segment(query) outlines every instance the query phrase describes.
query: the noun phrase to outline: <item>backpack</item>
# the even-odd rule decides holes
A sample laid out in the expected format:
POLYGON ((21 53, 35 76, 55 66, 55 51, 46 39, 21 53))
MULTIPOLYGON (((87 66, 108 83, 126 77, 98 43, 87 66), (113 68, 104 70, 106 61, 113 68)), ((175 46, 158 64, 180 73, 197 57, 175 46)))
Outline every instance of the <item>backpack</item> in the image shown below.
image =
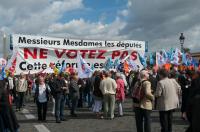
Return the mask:
POLYGON ((143 98, 144 98, 145 94, 143 88, 143 83, 148 80, 143 80, 145 81, 139 82, 139 84, 137 86, 137 88, 136 86, 132 93, 133 102, 136 103, 140 103, 143 98))

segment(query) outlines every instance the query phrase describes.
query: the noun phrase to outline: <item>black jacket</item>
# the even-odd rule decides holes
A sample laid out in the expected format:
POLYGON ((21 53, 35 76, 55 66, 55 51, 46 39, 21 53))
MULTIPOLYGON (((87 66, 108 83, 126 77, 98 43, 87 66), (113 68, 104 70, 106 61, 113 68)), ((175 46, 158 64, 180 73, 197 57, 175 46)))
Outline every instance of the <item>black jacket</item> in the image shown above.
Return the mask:
POLYGON ((199 110, 200 112, 200 77, 194 80, 192 80, 192 84, 190 89, 188 100, 187 107, 186 111, 188 119, 190 123, 190 131, 193 132, 200 132, 200 126, 199 124, 200 114, 199 110))
POLYGON ((0 131, 3 132, 4 127, 5 128, 7 128, 12 132, 14 132, 17 128, 18 130, 19 126, 16 116, 9 103, 9 99, 8 94, 9 96, 6 86, 5 88, 6 82, 6 80, 0 80, 0 131))
POLYGON ((102 98, 103 96, 103 95, 100 89, 100 84, 101 80, 100 76, 96 76, 95 78, 94 85, 94 89, 93 94, 94 96, 102 98))

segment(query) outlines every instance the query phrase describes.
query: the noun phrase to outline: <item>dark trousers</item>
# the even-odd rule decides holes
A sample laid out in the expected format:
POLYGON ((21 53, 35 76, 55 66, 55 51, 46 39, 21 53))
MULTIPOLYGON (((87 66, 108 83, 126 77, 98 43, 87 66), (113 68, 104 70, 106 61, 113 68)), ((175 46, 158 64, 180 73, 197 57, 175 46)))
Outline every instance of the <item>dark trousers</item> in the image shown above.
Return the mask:
POLYGON ((70 114, 73 115, 75 114, 75 111, 77 107, 78 103, 78 97, 72 97, 71 102, 72 103, 71 106, 71 110, 70 114))
POLYGON ((137 132, 151 132, 151 122, 150 120, 151 110, 147 110, 137 107, 135 107, 135 118, 136 122, 137 132))
POLYGON ((16 105, 17 109, 21 109, 23 105, 24 101, 25 92, 20 92, 16 93, 18 94, 16 105))
POLYGON ((79 93, 78 106, 80 108, 84 107, 83 106, 83 91, 80 91, 79 93))
POLYGON ((57 94, 55 98, 55 114, 56 120, 60 120, 64 119, 64 109, 66 101, 66 96, 62 94, 57 94))
POLYGON ((84 92, 84 102, 86 102, 88 106, 88 107, 92 107, 92 96, 90 92, 91 91, 86 91, 88 92, 84 92))
POLYGON ((42 120, 45 121, 46 120, 47 106, 47 102, 41 103, 38 101, 37 102, 37 106, 38 116, 38 120, 42 120))
POLYGON ((160 120, 161 128, 161 132, 172 132, 172 122, 173 114, 173 110, 168 110, 170 111, 161 111, 159 112, 160 120))
POLYGON ((67 104, 68 108, 71 108, 71 104, 70 101, 71 103, 70 95, 68 93, 66 96, 66 106, 67 104))

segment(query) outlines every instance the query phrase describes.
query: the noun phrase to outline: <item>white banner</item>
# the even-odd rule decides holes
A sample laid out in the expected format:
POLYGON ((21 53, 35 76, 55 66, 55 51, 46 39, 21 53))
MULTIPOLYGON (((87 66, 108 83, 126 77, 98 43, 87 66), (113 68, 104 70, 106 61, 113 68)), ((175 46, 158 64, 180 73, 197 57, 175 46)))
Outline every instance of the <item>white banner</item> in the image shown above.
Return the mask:
POLYGON ((145 41, 134 41, 130 40, 120 41, 108 41, 86 40, 80 40, 61 38, 57 38, 40 36, 20 35, 14 34, 11 39, 13 46, 17 53, 16 74, 20 74, 22 72, 26 73, 30 72, 31 73, 35 73, 43 71, 49 71, 49 64, 52 63, 59 69, 65 65, 69 67, 77 68, 77 53, 79 52, 82 57, 88 64, 96 69, 103 69, 104 64, 109 57, 114 61, 118 59, 122 60, 128 56, 132 56, 132 60, 139 66, 137 67, 142 67, 138 56, 138 52, 144 55, 145 49, 145 41))
POLYGON ((145 51, 145 41, 138 41, 128 40, 118 41, 114 41, 90 40, 81 40, 65 38, 58 38, 41 36, 24 35, 14 34, 12 35, 11 35, 13 47, 32 47, 45 48, 64 49, 106 49, 110 49, 110 48, 118 50, 129 49, 139 51, 145 51))
POLYGON ((110 50, 112 49, 106 50, 71 50, 61 49, 61 50, 50 48, 46 49, 40 48, 18 48, 18 54, 16 66, 16 73, 17 75, 21 73, 21 72, 28 73, 30 70, 30 73, 36 73, 45 70, 49 67, 50 63, 54 63, 55 66, 59 69, 65 65, 68 67, 73 67, 77 68, 77 54, 79 51, 81 55, 84 60, 91 66, 93 65, 95 69, 103 69, 104 64, 109 57, 114 61, 117 59, 123 60, 126 56, 132 56, 132 60, 140 67, 142 67, 138 55, 138 51, 141 55, 145 53, 142 51, 122 50, 110 50))

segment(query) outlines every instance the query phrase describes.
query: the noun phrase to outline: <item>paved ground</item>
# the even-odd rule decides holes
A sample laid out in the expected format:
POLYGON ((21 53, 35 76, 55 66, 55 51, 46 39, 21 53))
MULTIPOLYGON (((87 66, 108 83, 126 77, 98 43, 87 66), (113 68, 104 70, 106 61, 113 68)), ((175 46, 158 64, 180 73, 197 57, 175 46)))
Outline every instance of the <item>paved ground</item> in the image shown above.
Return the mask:
MULTIPOLYGON (((21 126, 19 130, 19 132, 136 132, 136 128, 135 124, 134 115, 131 108, 131 101, 127 100, 124 105, 124 109, 125 113, 124 117, 117 117, 113 120, 107 120, 97 119, 93 113, 88 109, 87 108, 79 109, 77 113, 78 117, 77 118, 73 118, 69 116, 69 109, 68 111, 66 107, 65 115, 66 113, 66 118, 67 120, 59 124, 55 123, 55 119, 51 112, 50 113, 51 104, 49 104, 49 109, 47 117, 47 122, 43 123, 37 122, 36 106, 35 104, 31 102, 26 104, 26 105, 23 111, 17 112, 16 113, 21 126)), ((174 113, 173 132, 184 132, 187 127, 187 123, 180 119, 180 115, 179 111, 174 113)), ((152 132, 160 132, 160 128, 158 114, 157 112, 152 112, 152 132)))

